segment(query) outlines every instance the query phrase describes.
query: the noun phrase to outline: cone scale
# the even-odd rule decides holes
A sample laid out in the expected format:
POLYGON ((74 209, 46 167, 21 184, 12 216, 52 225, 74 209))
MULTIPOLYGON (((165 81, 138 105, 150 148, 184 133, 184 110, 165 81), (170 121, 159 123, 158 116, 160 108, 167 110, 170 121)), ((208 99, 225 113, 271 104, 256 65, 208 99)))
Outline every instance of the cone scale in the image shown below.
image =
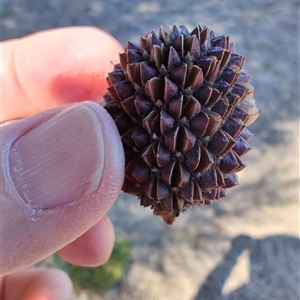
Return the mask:
POLYGON ((247 128, 259 115, 253 96, 253 87, 249 84, 250 76, 243 72, 244 57, 235 53, 234 45, 230 43, 228 36, 216 36, 212 30, 198 26, 190 32, 186 27, 173 25, 168 33, 162 26, 157 34, 151 31, 137 43, 129 42, 120 56, 120 63, 116 64, 113 71, 107 76, 108 91, 104 98, 106 103, 105 108, 115 121, 123 142, 126 164, 123 191, 138 196, 142 206, 151 207, 156 215, 160 215, 167 224, 172 224, 176 218, 190 206, 208 204, 226 195, 226 189, 238 184, 236 173, 244 168, 243 155, 250 150, 248 141, 252 135, 247 128))

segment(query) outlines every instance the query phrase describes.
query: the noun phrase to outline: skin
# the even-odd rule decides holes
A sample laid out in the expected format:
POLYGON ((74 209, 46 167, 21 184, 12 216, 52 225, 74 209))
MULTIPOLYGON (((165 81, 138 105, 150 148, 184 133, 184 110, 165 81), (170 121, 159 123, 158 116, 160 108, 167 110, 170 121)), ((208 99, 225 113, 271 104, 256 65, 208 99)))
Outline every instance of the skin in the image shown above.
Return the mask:
MULTIPOLYGON (((1 127, 1 223, 1 259, 0 272, 2 276, 0 283, 0 299, 71 299, 72 291, 72 283, 63 271, 52 269, 36 269, 27 267, 57 251, 60 256, 70 263, 82 266, 97 266, 103 264, 109 259, 114 244, 114 233, 113 226, 106 214, 120 192, 124 176, 123 163, 124 156, 118 133, 112 120, 101 106, 93 103, 101 100, 106 90, 106 73, 112 70, 112 62, 118 60, 118 54, 123 50, 111 36, 100 30, 88 27, 74 27, 43 32, 27 37, 2 43, 2 75, 1 122, 21 118, 21 121, 14 121, 1 127), (37 196, 37 203, 26 202, 16 190, 15 185, 10 178, 11 166, 18 162, 16 156, 9 154, 14 144, 35 127, 39 130, 39 125, 52 117, 76 107, 78 123, 87 121, 99 140, 100 155, 96 156, 99 144, 95 143, 95 160, 100 161, 101 171, 99 184, 87 194, 83 194, 70 205, 72 199, 58 199, 57 206, 37 196), (37 208, 40 200, 42 210, 37 208), (69 104, 76 102, 80 104, 69 104)), ((67 130, 70 124, 66 123, 61 130, 67 130)))

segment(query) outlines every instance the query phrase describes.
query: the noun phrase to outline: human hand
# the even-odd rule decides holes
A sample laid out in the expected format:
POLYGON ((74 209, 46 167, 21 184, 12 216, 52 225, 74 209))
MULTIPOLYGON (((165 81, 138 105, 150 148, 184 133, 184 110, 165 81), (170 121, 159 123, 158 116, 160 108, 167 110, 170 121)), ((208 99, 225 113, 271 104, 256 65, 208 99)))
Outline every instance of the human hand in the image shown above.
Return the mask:
POLYGON ((1 208, 1 257, 0 272, 3 277, 0 283, 0 299, 69 299, 72 292, 72 284, 64 272, 53 269, 24 269, 57 251, 60 256, 71 263, 84 266, 96 266, 106 262, 112 251, 114 240, 113 226, 105 214, 111 206, 120 192, 124 175, 124 156, 119 135, 113 121, 102 107, 94 102, 100 101, 106 89, 105 75, 112 69, 111 62, 117 59, 119 52, 123 50, 114 39, 102 31, 86 27, 76 27, 42 32, 26 38, 4 42, 2 46, 2 75, 1 121, 23 118, 1 127, 1 160, 0 164, 1 208))

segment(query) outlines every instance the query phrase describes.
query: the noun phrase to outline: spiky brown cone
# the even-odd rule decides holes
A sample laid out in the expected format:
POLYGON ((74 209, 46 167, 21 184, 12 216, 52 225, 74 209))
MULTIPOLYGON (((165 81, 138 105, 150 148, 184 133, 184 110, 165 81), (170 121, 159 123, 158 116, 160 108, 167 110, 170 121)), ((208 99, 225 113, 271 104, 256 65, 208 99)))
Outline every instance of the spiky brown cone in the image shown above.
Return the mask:
POLYGON ((139 44, 128 42, 124 52, 120 56, 120 63, 115 65, 113 72, 109 73, 107 80, 109 85, 108 92, 105 96, 106 108, 115 121, 123 141, 126 161, 126 172, 123 190, 140 198, 141 205, 151 207, 156 215, 161 215, 166 223, 172 224, 177 216, 192 204, 210 204, 214 200, 224 197, 226 189, 238 183, 236 173, 245 167, 241 158, 250 148, 247 142, 252 135, 246 127, 258 117, 259 112, 253 99, 253 87, 247 83, 251 77, 241 71, 245 58, 235 53, 233 44, 230 45, 228 36, 217 36, 206 27, 202 28, 198 25, 190 34, 186 27, 173 25, 169 34, 162 26, 158 35, 152 32, 141 38, 139 44))

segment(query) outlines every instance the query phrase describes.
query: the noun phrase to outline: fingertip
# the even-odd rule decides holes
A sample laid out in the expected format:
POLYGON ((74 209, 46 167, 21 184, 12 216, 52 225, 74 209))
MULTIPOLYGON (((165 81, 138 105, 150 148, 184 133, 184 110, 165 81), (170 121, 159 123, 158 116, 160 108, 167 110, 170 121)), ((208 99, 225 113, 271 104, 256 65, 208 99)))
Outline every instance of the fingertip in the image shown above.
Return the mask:
POLYGON ((68 275, 64 271, 57 269, 46 269, 42 270, 28 286, 25 295, 21 298, 24 300, 54 300, 67 299, 71 299, 73 292, 73 285, 68 275))
POLYGON ((31 268, 33 269, 26 269, 7 276, 2 280, 3 284, 2 287, 1 296, 5 299, 39 300, 70 299, 72 298, 73 290, 73 286, 71 281, 67 274, 63 271, 58 269, 31 268))
POLYGON ((2 114, 3 120, 24 117, 46 109, 52 108, 59 105, 87 100, 99 102, 102 98, 107 86, 106 79, 107 75, 113 68, 113 62, 118 61, 119 54, 122 50, 120 44, 110 35, 99 29, 91 27, 70 27, 40 32, 24 38, 3 43, 2 96, 4 102, 2 114))
POLYGON ((115 239, 114 231, 113 226, 110 220, 106 215, 100 221, 81 236, 71 243, 58 251, 60 257, 72 264, 87 267, 93 267, 105 264, 109 259, 112 252, 115 239))

